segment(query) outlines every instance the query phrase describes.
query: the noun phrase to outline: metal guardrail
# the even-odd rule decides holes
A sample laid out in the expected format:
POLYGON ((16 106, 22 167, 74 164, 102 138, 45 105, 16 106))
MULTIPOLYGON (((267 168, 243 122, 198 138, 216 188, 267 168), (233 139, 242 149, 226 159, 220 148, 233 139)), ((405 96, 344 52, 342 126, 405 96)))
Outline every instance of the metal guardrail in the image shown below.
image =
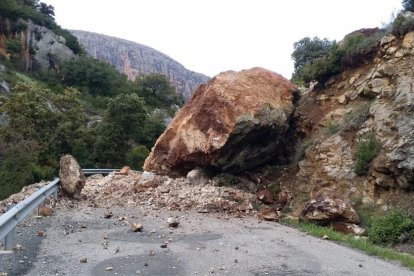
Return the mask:
POLYGON ((82 169, 83 174, 86 175, 101 174, 106 175, 111 173, 115 171, 116 172, 120 171, 118 170, 120 169, 82 169))
MULTIPOLYGON (((14 230, 17 225, 26 218, 26 216, 32 212, 36 208, 43 203, 46 198, 52 195, 57 199, 57 194, 59 186, 60 178, 56 178, 54 180, 44 187, 39 190, 35 192, 23 201, 16 205, 7 205, 7 212, 0 216, 0 240, 5 239, 5 250, 11 250, 14 246, 14 230)), ((112 173, 110 172, 119 171, 118 169, 82 169, 83 174, 86 175, 101 174, 106 175, 112 173)))
POLYGON ((56 199, 59 186, 60 179, 56 178, 46 186, 35 192, 27 198, 13 207, 8 206, 8 211, 4 214, 0 216, 0 240, 5 238, 5 246, 6 250, 11 250, 14 246, 14 230, 18 223, 24 220, 29 213, 30 213, 42 203, 48 196, 53 195, 56 199))

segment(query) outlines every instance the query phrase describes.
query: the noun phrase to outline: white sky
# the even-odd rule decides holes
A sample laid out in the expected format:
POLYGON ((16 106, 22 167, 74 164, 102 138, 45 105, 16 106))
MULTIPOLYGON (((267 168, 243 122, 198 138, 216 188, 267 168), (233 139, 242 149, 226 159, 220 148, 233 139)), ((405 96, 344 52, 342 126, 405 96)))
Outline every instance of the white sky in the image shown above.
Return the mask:
POLYGON ((114 1, 104 0, 42 0, 55 7, 56 19, 58 24, 65 28, 96 32, 137 42, 151 47, 168 55, 191 70, 213 76, 223 71, 245 69, 258 66, 272 70, 290 78, 293 70, 293 62, 290 57, 293 50, 293 43, 306 36, 340 40, 348 33, 361 28, 372 27, 381 27, 383 23, 389 22, 392 13, 401 10, 401 0, 287 0, 283 1, 271 0, 121 0, 114 1))

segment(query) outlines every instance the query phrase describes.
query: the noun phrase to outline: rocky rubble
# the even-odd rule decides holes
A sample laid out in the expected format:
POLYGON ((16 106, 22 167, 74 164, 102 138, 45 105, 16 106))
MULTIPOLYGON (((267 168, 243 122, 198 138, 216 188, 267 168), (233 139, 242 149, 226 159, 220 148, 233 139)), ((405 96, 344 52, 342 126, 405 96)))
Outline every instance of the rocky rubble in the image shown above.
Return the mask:
POLYGON ((9 204, 16 204, 22 201, 28 197, 35 192, 42 188, 48 184, 48 182, 42 181, 41 182, 23 187, 21 191, 18 193, 12 195, 6 199, 2 201, 0 201, 0 213, 2 213, 6 212, 6 206, 9 204))
POLYGON ((113 173, 105 177, 101 175, 95 175, 88 178, 82 193, 91 204, 98 207, 125 206, 145 206, 151 208, 167 208, 170 210, 185 210, 194 209, 200 212, 213 212, 217 211, 238 212, 252 212, 252 207, 251 202, 255 199, 255 195, 249 192, 238 189, 235 187, 219 187, 209 182, 200 181, 196 183, 184 177, 172 179, 166 176, 161 176, 145 172, 144 173, 132 171, 127 175, 118 175, 113 173))

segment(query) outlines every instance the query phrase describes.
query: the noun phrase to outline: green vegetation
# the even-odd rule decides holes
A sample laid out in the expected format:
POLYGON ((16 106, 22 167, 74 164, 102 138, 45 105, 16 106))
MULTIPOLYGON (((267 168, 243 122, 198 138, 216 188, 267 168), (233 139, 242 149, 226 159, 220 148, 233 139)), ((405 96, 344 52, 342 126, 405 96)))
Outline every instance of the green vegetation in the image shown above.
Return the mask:
MULTIPOLYGON (((80 104, 76 99, 77 90, 66 89, 60 94, 54 94, 49 90, 26 84, 19 84, 14 87, 10 96, 2 97, 0 112, 5 112, 8 117, 8 125, 0 128, 0 154, 1 158, 0 167, 0 186, 4 187, 0 195, 0 199, 4 197, 11 192, 18 192, 24 185, 44 179, 50 179, 56 172, 60 155, 69 152, 75 152, 80 149, 87 151, 85 140, 85 115, 80 104)), ((87 161, 81 156, 77 156, 81 165, 87 161)))
POLYGON ((97 130, 98 136, 95 153, 100 166, 107 167, 122 167, 126 162, 126 154, 130 149, 140 143, 144 134, 142 125, 143 126, 147 117, 143 100, 135 94, 122 94, 110 101, 105 113, 103 121, 99 126, 97 130))
POLYGON ((390 245, 398 243, 405 242, 414 238, 414 220, 409 217, 406 213, 401 210, 396 209, 390 212, 384 216, 372 222, 371 226, 368 229, 368 234, 369 238, 373 243, 390 245))
POLYGON ((380 145, 374 134, 370 134, 365 137, 359 139, 355 155, 355 159, 354 172, 358 175, 364 175, 368 172, 370 162, 376 157, 380 149, 380 145))
POLYGON ((400 13, 391 25, 391 30, 392 34, 401 37, 405 35, 407 33, 414 30, 414 18, 411 16, 407 16, 407 17, 400 13))
POLYGON ((313 81, 317 81, 320 87, 333 76, 348 68, 356 67, 365 61, 373 58, 378 48, 379 42, 385 32, 384 30, 374 29, 369 30, 361 30, 348 35, 339 43, 316 37, 312 39, 305 37, 294 44, 294 51, 291 55, 295 65, 295 70, 292 76, 292 81, 300 85, 307 85, 313 81))
POLYGON ((172 116, 176 111, 176 106, 181 106, 184 102, 183 97, 175 92, 175 89, 169 82, 165 75, 159 74, 150 74, 137 79, 136 82, 140 90, 140 95, 145 98, 148 105, 153 108, 162 108, 167 109, 170 116, 172 116))
POLYGON ((326 125, 324 129, 324 134, 328 136, 329 137, 337 133, 342 129, 342 125, 341 124, 337 122, 329 121, 326 125))
POLYGON ((386 260, 395 260, 401 262, 401 264, 413 270, 414 270, 414 257, 408 254, 400 253, 395 251, 390 248, 386 248, 375 245, 370 241, 363 237, 361 238, 357 238, 351 235, 347 235, 340 233, 334 231, 333 229, 320 226, 311 223, 294 221, 294 220, 284 219, 280 222, 289 226, 297 228, 313 236, 321 238, 326 235, 330 240, 338 242, 349 246, 356 249, 361 250, 365 252, 369 255, 374 255, 386 260))

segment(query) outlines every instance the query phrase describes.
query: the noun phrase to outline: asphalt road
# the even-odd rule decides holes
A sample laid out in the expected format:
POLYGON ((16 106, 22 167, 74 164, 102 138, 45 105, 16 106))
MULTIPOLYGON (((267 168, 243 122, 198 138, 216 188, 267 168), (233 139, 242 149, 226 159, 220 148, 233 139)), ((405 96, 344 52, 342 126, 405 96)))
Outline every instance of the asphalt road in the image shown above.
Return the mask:
POLYGON ((36 219, 33 215, 19 227, 17 240, 23 247, 23 251, 10 253, 0 253, 0 272, 5 272, 9 275, 172 275, 355 275, 414 275, 414 273, 394 263, 389 263, 328 241, 308 236, 296 230, 271 222, 259 222, 255 217, 235 218, 220 214, 200 214, 193 212, 173 212, 165 210, 152 211, 136 208, 111 208, 114 216, 106 220, 103 215, 107 210, 82 206, 70 208, 58 208, 52 217, 36 219), (118 217, 126 217, 128 221, 143 224, 143 231, 135 233, 130 231, 129 224, 118 217), (178 217, 181 224, 172 230, 167 224, 167 217, 178 217), (46 231, 46 237, 35 236, 38 230, 46 231), (87 262, 81 262, 85 257, 87 262), (160 247, 166 244, 166 248, 160 247))

